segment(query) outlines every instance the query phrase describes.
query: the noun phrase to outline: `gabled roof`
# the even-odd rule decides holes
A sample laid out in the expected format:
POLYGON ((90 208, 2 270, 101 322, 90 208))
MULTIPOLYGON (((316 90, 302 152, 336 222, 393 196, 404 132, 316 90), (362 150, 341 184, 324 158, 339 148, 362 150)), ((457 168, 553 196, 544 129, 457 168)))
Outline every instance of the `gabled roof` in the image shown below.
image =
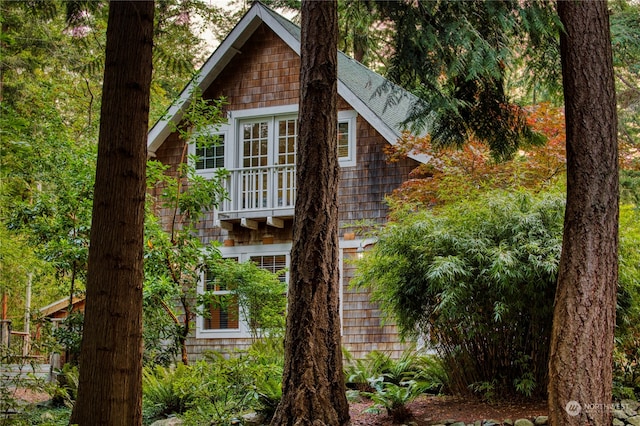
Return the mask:
MULTIPOLYGON (((338 51, 338 94, 346 101, 390 143, 394 145, 405 129, 402 123, 407 117, 412 106, 418 99, 414 95, 389 81, 343 53, 338 51)), ((163 118, 154 125, 148 136, 148 149, 151 154, 161 145, 171 132, 169 120, 177 122, 181 119, 183 110, 196 84, 201 92, 205 91, 226 66, 241 49, 245 43, 262 22, 278 35, 291 49, 300 55, 300 27, 259 2, 255 2, 253 5, 201 68, 199 72, 184 89, 179 98, 169 109, 163 118)), ((418 161, 427 161, 427 156, 411 156, 418 161)))
MULTIPOLYGON (((67 310, 70 302, 69 297, 66 297, 41 308, 39 313, 44 317, 48 317, 60 312, 67 310)), ((81 302, 83 302, 85 299, 84 295, 74 295, 72 299, 72 303, 74 308, 81 302)))

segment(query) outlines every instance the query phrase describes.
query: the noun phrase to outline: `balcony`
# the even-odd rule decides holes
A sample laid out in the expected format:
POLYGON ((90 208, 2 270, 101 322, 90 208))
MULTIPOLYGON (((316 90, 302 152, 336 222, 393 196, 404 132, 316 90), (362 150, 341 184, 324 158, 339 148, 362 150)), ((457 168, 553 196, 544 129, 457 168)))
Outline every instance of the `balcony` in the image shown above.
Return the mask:
POLYGON ((292 218, 294 214, 296 187, 296 169, 294 165, 276 165, 252 168, 230 169, 228 178, 225 184, 229 199, 224 201, 218 208, 218 218, 220 225, 224 228, 231 224, 239 222, 243 226, 254 228, 253 222, 264 221, 273 226, 278 226, 283 219, 292 218))

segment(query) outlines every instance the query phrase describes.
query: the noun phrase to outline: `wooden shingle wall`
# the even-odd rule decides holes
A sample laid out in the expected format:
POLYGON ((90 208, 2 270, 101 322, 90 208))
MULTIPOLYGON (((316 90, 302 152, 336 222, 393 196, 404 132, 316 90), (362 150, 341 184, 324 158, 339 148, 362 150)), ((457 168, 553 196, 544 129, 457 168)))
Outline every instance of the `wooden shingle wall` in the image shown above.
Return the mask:
POLYGON ((224 97, 228 103, 227 109, 231 111, 286 105, 299 104, 299 78, 300 58, 293 50, 263 23, 244 45, 239 54, 235 56, 204 94, 208 98, 219 98, 224 97))
POLYGON ((388 143, 375 129, 360 116, 357 117, 357 144, 356 148, 357 162, 356 166, 342 168, 339 190, 339 225, 342 232, 348 232, 352 230, 349 225, 362 220, 371 220, 380 224, 386 222, 388 207, 384 199, 408 179, 410 172, 419 165, 415 160, 407 159, 392 163, 388 163, 383 149, 388 143))
POLYGON ((354 359, 364 358, 369 352, 376 350, 388 354, 395 359, 399 358, 409 345, 401 342, 398 336, 397 327, 391 322, 383 320, 383 316, 376 304, 371 302, 369 292, 365 290, 349 288, 350 281, 355 271, 355 265, 349 259, 353 260, 357 254, 355 249, 343 250, 344 257, 342 305, 343 309, 342 318, 342 342, 344 347, 349 350, 354 359))

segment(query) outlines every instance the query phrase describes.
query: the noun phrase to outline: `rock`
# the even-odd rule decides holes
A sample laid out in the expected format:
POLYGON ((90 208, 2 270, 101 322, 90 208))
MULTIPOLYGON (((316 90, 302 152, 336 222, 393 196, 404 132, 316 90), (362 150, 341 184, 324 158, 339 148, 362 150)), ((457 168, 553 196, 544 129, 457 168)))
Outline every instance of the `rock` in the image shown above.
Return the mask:
POLYGON ((446 425, 450 425, 456 422, 456 420, 454 419, 447 419, 440 422, 446 425))
POLYGON ((612 426, 625 426, 625 422, 617 418, 614 418, 612 424, 612 426))
POLYGON ((511 419, 505 419, 503 422, 503 424, 509 426, 513 426, 514 424, 513 420, 511 419))
POLYGON ((499 420, 492 419, 488 419, 490 420, 486 420, 483 422, 483 426, 496 426, 501 425, 501 422, 497 421, 499 420))
POLYGON ((164 419, 156 421, 155 422, 150 425, 152 426, 179 426, 183 425, 183 421, 180 419, 176 417, 172 417, 170 418, 164 419))
POLYGON ((453 423, 449 426, 466 426, 466 424, 464 422, 458 421, 453 423))
POLYGON ((548 424, 548 416, 539 416, 535 418, 534 423, 537 426, 549 425, 548 424))
POLYGON ((640 402, 629 399, 625 399, 620 402, 620 403, 625 411, 626 411, 627 408, 633 411, 638 411, 640 408, 640 402))
POLYGON ((472 424, 475 426, 482 426, 482 422, 481 420, 477 420, 472 424))
POLYGON ((534 423, 527 419, 519 419, 515 421, 514 426, 534 426, 534 423))
POLYGON ((630 417, 626 419, 626 423, 633 426, 640 426, 640 415, 635 415, 637 416, 630 417))
POLYGON ((624 412, 627 416, 628 417, 633 417, 637 415, 638 415, 637 408, 635 409, 630 408, 633 406, 629 405, 623 405, 623 408, 624 412))
POLYGON ((261 414, 257 413, 250 413, 242 416, 243 423, 241 424, 248 426, 259 426, 263 424, 265 420, 265 416, 261 414))
POLYGON ((622 409, 614 409, 612 412, 613 418, 618 419, 623 419, 623 420, 629 417, 622 409))

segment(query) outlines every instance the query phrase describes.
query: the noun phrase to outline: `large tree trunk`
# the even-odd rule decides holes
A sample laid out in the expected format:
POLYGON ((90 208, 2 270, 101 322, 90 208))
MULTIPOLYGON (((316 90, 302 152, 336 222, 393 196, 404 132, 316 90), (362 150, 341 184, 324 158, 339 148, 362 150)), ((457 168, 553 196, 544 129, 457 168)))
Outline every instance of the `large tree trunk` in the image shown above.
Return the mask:
POLYGON ((154 5, 153 1, 114 1, 109 4, 103 95, 89 257, 84 328, 80 359, 80 378, 78 396, 70 422, 84 426, 107 425, 141 425, 142 379, 142 313, 143 247, 146 147, 152 62, 152 46, 154 5))
POLYGON ((616 297, 618 278, 618 177, 616 104, 608 14, 606 1, 558 1, 558 9, 565 31, 561 36, 562 69, 566 111, 567 145, 567 199, 563 242, 555 304, 549 371, 549 403, 551 424, 559 426, 572 425, 611 425, 612 359, 614 336, 616 297))
POLYGON ((337 192, 339 173, 337 152, 337 1, 317 1, 309 0, 302 3, 302 16, 299 136, 297 167, 297 193, 288 303, 288 313, 285 343, 286 352, 283 380, 283 396, 271 425, 319 425, 337 426, 350 424, 342 366, 339 308, 339 274, 337 226, 338 222, 337 192))

